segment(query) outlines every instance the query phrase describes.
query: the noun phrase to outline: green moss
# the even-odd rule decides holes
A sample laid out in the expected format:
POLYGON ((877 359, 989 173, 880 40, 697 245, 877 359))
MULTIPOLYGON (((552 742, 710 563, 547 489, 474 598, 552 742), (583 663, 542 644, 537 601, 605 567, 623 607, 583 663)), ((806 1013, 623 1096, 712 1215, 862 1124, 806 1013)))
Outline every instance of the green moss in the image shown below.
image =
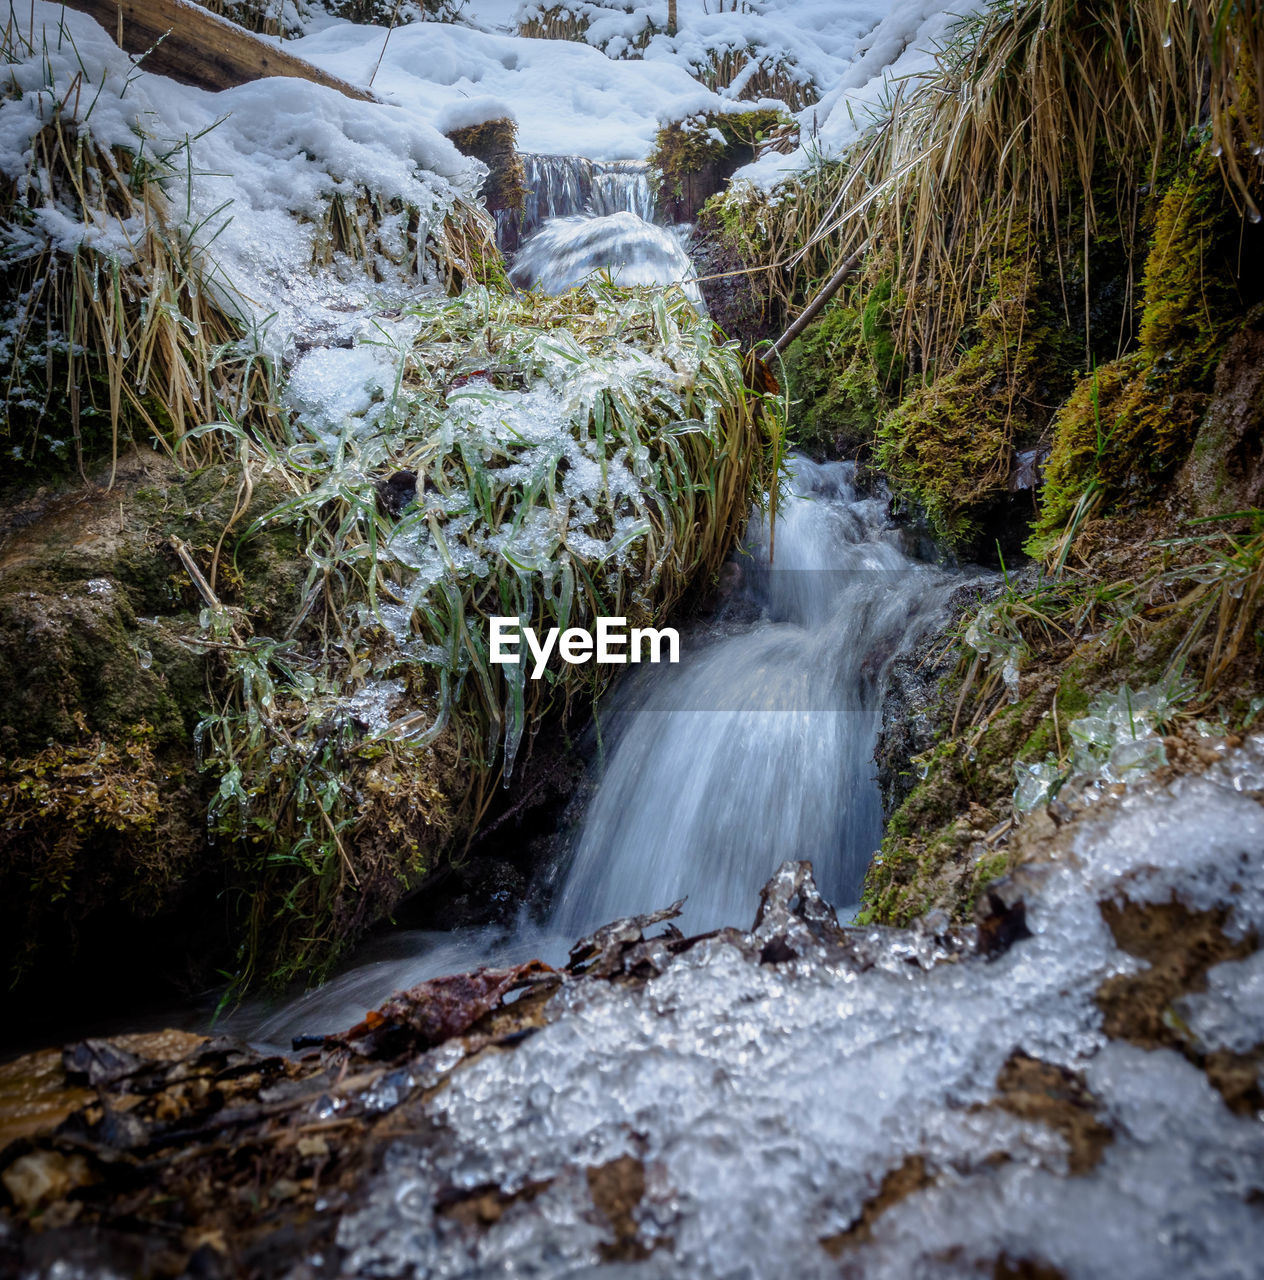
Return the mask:
POLYGON ((1040 555, 1063 529, 1086 492, 1107 506, 1123 498, 1148 498, 1189 454, 1205 409, 1212 374, 1228 339, 1240 323, 1245 303, 1236 283, 1242 219, 1226 192, 1213 158, 1205 148, 1170 182, 1156 207, 1143 277, 1138 349, 1085 375, 1055 417, 1040 516, 1030 547, 1040 555))
POLYGON ((852 301, 832 305, 786 350, 785 365, 793 407, 791 425, 796 443, 808 450, 834 457, 866 450, 872 444, 881 413, 890 401, 902 377, 903 361, 896 349, 890 323, 891 285, 887 277, 852 301))
MULTIPOLYGON (((660 194, 677 201, 686 200, 690 182, 708 170, 717 170, 715 187, 740 164, 754 158, 755 144, 776 128, 789 122, 789 118, 782 110, 758 109, 736 113, 707 112, 667 124, 658 130, 650 162, 652 178, 660 194)), ((711 192, 704 192, 699 205, 711 192)))
POLYGON ((1025 236, 1014 236, 992 277, 974 333, 964 351, 943 370, 933 370, 882 422, 878 430, 878 459, 900 489, 925 510, 936 532, 951 545, 961 547, 977 534, 984 507, 1004 492, 1016 447, 1037 441, 1048 418, 1048 404, 1062 397, 1077 356, 1077 346, 1060 313, 1042 291, 1039 264, 1025 236))

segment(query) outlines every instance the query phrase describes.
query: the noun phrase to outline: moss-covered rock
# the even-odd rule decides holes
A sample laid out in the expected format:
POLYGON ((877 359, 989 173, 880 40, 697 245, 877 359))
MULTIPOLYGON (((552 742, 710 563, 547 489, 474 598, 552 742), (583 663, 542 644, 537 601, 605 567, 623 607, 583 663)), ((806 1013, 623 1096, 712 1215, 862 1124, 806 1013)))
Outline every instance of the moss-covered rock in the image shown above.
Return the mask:
POLYGON ((810 453, 833 458, 864 455, 871 449, 882 413, 898 393, 904 365, 890 328, 891 288, 889 279, 883 279, 866 291, 832 306, 786 349, 785 365, 792 402, 791 424, 795 442, 810 453))
POLYGON ((658 132, 650 163, 661 206, 668 217, 676 221, 694 221, 706 201, 718 192, 735 170, 755 159, 756 145, 774 130, 785 125, 789 118, 779 110, 758 109, 734 113, 709 112, 665 124, 658 132))
POLYGON ((1064 317, 1043 284, 1039 257, 1025 235, 1012 235, 995 270, 975 328, 960 354, 941 369, 933 368, 882 421, 878 429, 878 459, 901 489, 926 511, 937 533, 953 547, 976 556, 988 552, 990 508, 1006 495, 1016 450, 1039 441, 1051 408, 1065 395, 1079 350, 1064 317))
POLYGON ((1242 323, 1243 312, 1264 292, 1264 274, 1258 265, 1264 246, 1260 231, 1244 221, 1225 188, 1213 157, 1205 148, 1172 180, 1157 203, 1142 283, 1138 346, 1134 351, 1087 373, 1055 416, 1040 517, 1031 548, 1038 555, 1058 536, 1086 497, 1100 504, 1148 498, 1188 456, 1208 404, 1212 373, 1231 336, 1242 323))
POLYGON ((488 210, 493 213, 521 211, 527 194, 524 165, 516 148, 517 128, 515 120, 505 117, 454 130, 448 136, 461 152, 484 163, 489 171, 481 193, 488 210))
POLYGON ((216 577, 223 598, 262 621, 288 616, 298 598, 297 552, 292 534, 281 531, 250 541, 233 560, 235 538, 222 536, 237 511, 238 527, 281 497, 276 485, 262 479, 244 504, 235 469, 219 466, 191 476, 160 455, 138 450, 121 459, 115 485, 107 489, 108 468, 87 487, 40 491, 9 508, 0 555, 0 935, 5 939, 2 962, 10 977, 51 979, 74 963, 75 939, 86 927, 123 929, 173 915, 199 892, 218 894, 225 885, 225 859, 207 843, 205 792, 194 750, 194 731, 208 704, 213 661, 200 641, 199 601, 170 541, 178 536, 209 574, 221 546, 216 577))

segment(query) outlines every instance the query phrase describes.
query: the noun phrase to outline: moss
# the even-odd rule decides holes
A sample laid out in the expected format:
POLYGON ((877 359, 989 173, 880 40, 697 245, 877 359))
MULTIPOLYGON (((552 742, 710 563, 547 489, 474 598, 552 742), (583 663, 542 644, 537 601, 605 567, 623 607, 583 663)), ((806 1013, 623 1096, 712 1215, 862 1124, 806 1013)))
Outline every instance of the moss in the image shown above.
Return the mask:
MULTIPOLYGON (((206 794, 194 750, 194 729, 207 711, 215 666, 198 643, 200 601, 169 541, 178 535, 210 576, 217 546, 242 497, 240 473, 223 466, 187 475, 162 456, 138 450, 121 458, 114 489, 105 489, 108 467, 88 485, 58 491, 49 486, 10 506, 0 596, 0 932, 8 975, 34 982, 67 969, 82 931, 126 927, 168 916, 198 891, 212 897, 225 889, 229 872, 224 853, 206 844, 206 794)), ((287 622, 294 614, 305 563, 291 531, 271 529, 241 544, 233 531, 223 539, 216 582, 223 601, 262 624, 287 622)), ((283 496, 276 482, 261 476, 234 528, 239 531, 283 496)))
POLYGON ((505 211, 522 211, 527 193, 525 171, 522 160, 516 149, 517 125, 511 118, 500 118, 455 130, 447 136, 463 154, 478 159, 486 165, 490 171, 481 193, 488 209, 493 213, 505 211))
MULTIPOLYGON (((1134 689, 1207 670, 1217 624, 1213 605, 1220 587, 1206 584, 1207 548, 1190 547, 1178 554, 1155 539, 1171 525, 1169 513, 1160 509, 1139 515, 1095 520, 1087 528, 1083 573, 1072 583, 1011 588, 1009 600, 1025 648, 1017 700, 1012 702, 988 665, 975 668, 972 653, 962 642, 960 663, 942 690, 934 748, 919 757, 921 776, 888 823, 883 844, 867 875, 864 898, 871 920, 901 925, 935 907, 965 921, 986 884, 1012 870, 1016 854, 1005 841, 1004 820, 1012 815, 1015 763, 1068 759, 1072 744, 1070 722, 1086 713, 1094 697, 1127 684, 1134 689), (1166 609, 1134 608, 1160 581, 1170 602, 1166 609)), ((1215 681, 1215 703, 1231 715, 1245 713, 1258 686, 1264 647, 1245 645, 1215 681)), ((1238 556, 1249 556, 1246 539, 1238 535, 1238 556)))
POLYGON ((811 452, 836 457, 866 451, 872 444, 881 414, 898 386, 904 369, 891 329, 891 284, 886 277, 861 295, 846 303, 832 305, 786 350, 785 366, 794 407, 790 421, 796 443, 811 452))
POLYGON ((196 776, 155 752, 155 733, 143 722, 110 738, 89 733, 82 713, 76 715, 77 738, 67 735, 31 756, 0 758, 0 882, 3 886, 3 921, 10 981, 22 977, 48 947, 64 953, 67 922, 77 926, 86 911, 105 903, 127 915, 145 919, 169 906, 170 895, 188 876, 200 843, 198 828, 187 820, 198 808, 196 776))
POLYGON ((1048 418, 1048 404, 1058 402, 1068 385, 1079 348, 1061 316, 1043 290, 1039 262, 1026 236, 1014 235, 993 274, 973 336, 963 352, 946 367, 932 371, 882 422, 878 430, 878 459, 902 491, 926 511, 937 534, 954 547, 961 548, 978 534, 987 504, 1005 493, 1015 448, 1038 440, 1048 418))
POLYGON ((740 166, 754 159, 756 144, 777 128, 789 124, 789 116, 776 109, 757 109, 738 113, 709 112, 670 122, 659 129, 650 159, 651 177, 662 203, 676 215, 692 221, 709 198, 719 192, 727 178, 740 166))
POLYGON ((1261 281, 1243 278, 1238 271, 1244 228, 1208 150, 1204 149, 1170 182, 1156 206, 1143 277, 1138 349, 1085 375, 1055 416, 1040 517, 1030 548, 1039 555, 1062 530, 1086 492, 1104 504, 1148 498, 1189 454, 1208 403, 1211 377, 1229 339, 1242 322, 1244 293, 1261 288, 1261 281))

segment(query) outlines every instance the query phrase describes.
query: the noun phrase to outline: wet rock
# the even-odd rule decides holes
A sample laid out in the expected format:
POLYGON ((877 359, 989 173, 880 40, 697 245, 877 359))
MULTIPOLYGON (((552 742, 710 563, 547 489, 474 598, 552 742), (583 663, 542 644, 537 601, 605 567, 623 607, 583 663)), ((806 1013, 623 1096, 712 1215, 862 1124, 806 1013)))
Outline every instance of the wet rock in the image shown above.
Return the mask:
POLYGON ((394 1059, 439 1045, 467 1031, 501 1002, 508 992, 543 983, 553 987, 559 980, 555 971, 537 960, 506 969, 480 969, 470 973, 431 979, 397 995, 367 1015, 364 1021, 342 1034, 325 1038, 326 1047, 345 1047, 361 1058, 394 1059))
POLYGON ((1068 1148, 1068 1171, 1073 1177, 1085 1174, 1098 1165, 1106 1148, 1113 1139, 1112 1131, 1099 1117, 1100 1104, 1088 1088, 1081 1074, 1016 1051, 998 1073, 996 1105, 1022 1118, 1037 1121, 1057 1131, 1065 1138, 1068 1148))
POLYGON ((907 653, 896 657, 887 670, 882 703, 881 726, 874 755, 884 818, 889 819, 918 782, 917 758, 931 751, 943 733, 951 709, 944 706, 941 690, 944 681, 956 668, 958 658, 950 642, 960 619, 1000 592, 1001 584, 990 580, 973 580, 956 589, 946 603, 943 624, 929 633, 907 653))
POLYGON ((1264 308, 1257 307, 1227 345, 1216 372, 1213 394, 1187 460, 1177 478, 1177 490, 1198 515, 1212 515, 1264 505, 1264 451, 1261 447, 1264 425, 1264 308))

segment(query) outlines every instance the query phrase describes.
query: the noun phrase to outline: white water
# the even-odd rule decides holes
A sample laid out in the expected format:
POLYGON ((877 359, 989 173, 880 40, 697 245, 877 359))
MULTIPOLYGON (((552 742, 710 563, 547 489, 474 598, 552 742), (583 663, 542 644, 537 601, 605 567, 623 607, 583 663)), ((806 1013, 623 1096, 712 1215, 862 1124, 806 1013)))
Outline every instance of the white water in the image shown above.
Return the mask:
POLYGON ((680 284, 695 305, 702 307, 701 293, 694 281, 694 270, 678 233, 645 221, 634 213, 624 211, 606 215, 582 214, 550 220, 521 247, 509 276, 515 285, 525 288, 538 288, 550 294, 561 294, 596 273, 608 271, 614 283, 624 286, 680 284))
POLYGON ((786 859, 811 859, 824 897, 838 905, 857 902, 866 867, 881 838, 881 816, 873 766, 882 671, 904 642, 934 615, 953 578, 904 554, 883 497, 857 493, 853 463, 816 464, 799 457, 775 529, 775 564, 769 565, 769 528, 763 520, 753 524, 741 564, 744 580, 739 594, 760 613, 756 624, 685 657, 680 667, 649 669, 606 733, 610 755, 553 921, 557 934, 577 936, 621 915, 650 911, 687 896, 682 926, 687 933, 746 921, 768 876, 786 859))
POLYGON ((538 288, 550 294, 561 294, 597 272, 608 271, 616 283, 625 286, 681 284, 694 304, 703 306, 681 231, 654 225, 658 206, 644 161, 596 162, 579 156, 523 155, 527 195, 522 213, 499 213, 496 234, 503 249, 522 241, 510 273, 512 281, 521 288, 538 288))
POLYGON ((594 161, 582 156, 526 154, 521 155, 527 192, 521 213, 502 211, 497 215, 497 239, 502 249, 530 235, 551 219, 587 213, 601 216, 628 211, 646 222, 653 223, 657 215, 657 202, 650 182, 648 165, 642 161, 594 161))
POLYGON ((246 1010, 237 1024, 267 1043, 285 1045, 293 1035, 324 1032, 351 1024, 393 992, 439 974, 539 957, 559 964, 577 937, 611 920, 688 899, 680 923, 687 933, 750 920, 764 883, 784 859, 809 859, 826 898, 843 907, 857 901, 865 870, 881 839, 881 818, 873 764, 882 673, 900 648, 933 619, 957 578, 905 555, 882 496, 857 491, 854 464, 796 459, 776 524, 774 565, 769 564, 769 526, 758 513, 726 576, 732 586, 728 602, 709 633, 685 639, 680 666, 646 666, 602 718, 607 760, 550 921, 542 928, 523 918, 516 927, 397 935, 343 976, 262 1020, 257 1010, 246 1010))

